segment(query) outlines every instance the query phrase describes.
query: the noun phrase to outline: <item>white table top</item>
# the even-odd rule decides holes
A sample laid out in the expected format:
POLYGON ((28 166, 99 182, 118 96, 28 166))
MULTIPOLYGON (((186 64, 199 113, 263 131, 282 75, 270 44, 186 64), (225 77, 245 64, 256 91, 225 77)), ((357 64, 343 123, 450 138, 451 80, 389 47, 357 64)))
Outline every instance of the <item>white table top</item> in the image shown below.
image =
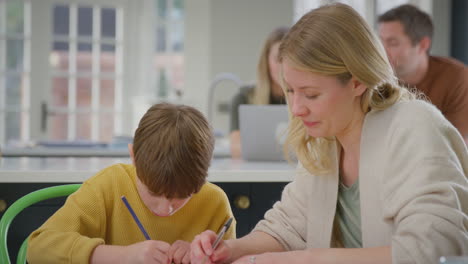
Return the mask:
MULTIPOLYGON (((6 158, 0 158, 0 183, 15 182, 19 183, 38 182, 82 182, 92 176, 100 170, 115 163, 130 163, 130 158, 111 158, 95 157, 79 158, 73 157, 51 158, 24 157, 6 158)), ((208 181, 213 182, 289 182, 294 178, 295 165, 290 165, 285 162, 247 162, 242 160, 224 159, 214 159, 209 170, 208 177, 208 181)))
MULTIPOLYGON (((1 149, 1 156, 6 157, 40 157, 44 158, 53 157, 97 157, 120 158, 129 158, 129 153, 127 147, 52 147, 37 146, 33 147, 9 147, 1 149)), ((218 141, 214 148, 213 155, 216 158, 227 158, 231 156, 228 143, 218 141)))

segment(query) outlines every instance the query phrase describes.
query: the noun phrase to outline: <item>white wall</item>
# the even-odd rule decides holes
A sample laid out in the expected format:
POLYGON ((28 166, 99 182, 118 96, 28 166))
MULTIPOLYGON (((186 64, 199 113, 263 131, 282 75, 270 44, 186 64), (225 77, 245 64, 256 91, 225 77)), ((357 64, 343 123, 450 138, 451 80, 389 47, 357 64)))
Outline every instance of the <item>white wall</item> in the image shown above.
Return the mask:
MULTIPOLYGON (((294 19, 294 0, 187 0, 185 4, 185 44, 184 48, 185 66, 185 85, 182 103, 193 105, 212 118, 212 123, 216 130, 227 133, 229 125, 229 113, 218 111, 218 106, 223 103, 228 104, 238 88, 233 82, 226 81, 219 84, 216 88, 214 99, 211 103, 212 112, 208 113, 209 108, 208 95, 211 82, 219 73, 228 72, 235 74, 243 81, 247 83, 255 80, 256 67, 260 51, 266 37, 271 30, 279 26, 291 25, 294 19)), ((433 16, 435 28, 435 36, 433 41, 432 54, 441 55, 448 55, 450 48, 450 1, 438 0, 410 0, 411 3, 416 4, 433 16)), ((148 91, 140 91, 136 94, 142 95, 146 99, 155 95, 148 91)), ((149 73, 142 70, 139 77, 143 78, 149 73)), ((374 12, 367 19, 372 23, 374 12)), ((134 125, 138 122, 140 116, 134 118, 134 125)), ((153 99, 144 109, 155 103, 153 99)), ((326 0, 317 0, 317 4, 326 0)), ((376 7, 369 5, 370 10, 376 7)), ((134 57, 141 59, 141 55, 134 57)), ((139 100, 137 105, 142 104, 139 100)), ((141 54, 143 49, 139 48, 141 54)))
MULTIPOLYGON (((185 90, 184 101, 208 114, 208 87, 217 74, 224 72, 232 72, 245 82, 254 82, 257 61, 263 41, 271 30, 278 26, 291 25, 294 18, 294 0, 198 0, 196 1, 186 1, 185 48, 185 90)), ((432 15, 435 28, 432 50, 432 54, 447 56, 450 50, 450 1, 430 0, 409 0, 432 15)), ((229 124, 229 113, 217 112, 218 104, 223 103, 228 103, 233 94, 238 90, 235 84, 227 81, 217 86, 211 113, 213 117, 213 125, 216 129, 226 132, 229 124)))
POLYGON ((196 1, 186 1, 185 25, 185 40, 184 47, 185 69, 184 68, 185 76, 184 99, 190 104, 199 108, 203 105, 207 87, 211 78, 211 65, 210 65, 212 53, 211 48, 211 25, 212 21, 211 14, 211 4, 212 0, 198 0, 196 1))
MULTIPOLYGON (((208 110, 208 89, 212 80, 221 72, 230 72, 235 74, 246 83, 254 80, 258 57, 265 38, 272 29, 279 26, 291 25, 293 18, 293 0, 198 0, 196 1, 186 1, 185 48, 185 86, 184 98, 186 102, 197 107, 206 114, 208 110)), ((216 91, 215 98, 218 102, 229 101, 237 88, 232 82, 221 83, 216 91)), ((219 130, 226 131, 228 122, 228 113, 219 113, 214 116, 213 126, 219 130)))
POLYGON ((451 38, 451 1, 439 0, 434 0, 432 3, 432 16, 434 28, 434 34, 431 51, 431 54, 443 56, 450 56, 451 38))

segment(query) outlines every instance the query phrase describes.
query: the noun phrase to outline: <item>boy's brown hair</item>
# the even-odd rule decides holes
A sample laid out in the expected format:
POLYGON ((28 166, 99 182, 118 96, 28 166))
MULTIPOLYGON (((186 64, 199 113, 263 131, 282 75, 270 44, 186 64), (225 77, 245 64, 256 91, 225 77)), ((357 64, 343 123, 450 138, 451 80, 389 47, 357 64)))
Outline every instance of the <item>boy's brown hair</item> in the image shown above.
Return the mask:
POLYGON ((205 182, 212 157, 214 145, 214 139, 211 127, 201 112, 189 106, 160 103, 152 106, 145 114, 140 121, 134 137, 133 149, 134 153, 134 161, 138 177, 154 195, 170 198, 185 198, 199 191, 205 182))

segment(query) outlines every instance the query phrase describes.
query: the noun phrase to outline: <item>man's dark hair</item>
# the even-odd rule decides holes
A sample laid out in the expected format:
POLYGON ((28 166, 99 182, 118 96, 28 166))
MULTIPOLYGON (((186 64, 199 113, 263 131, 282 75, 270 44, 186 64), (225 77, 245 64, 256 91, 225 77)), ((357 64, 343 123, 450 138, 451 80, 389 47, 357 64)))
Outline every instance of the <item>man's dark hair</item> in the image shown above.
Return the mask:
POLYGON ((410 39, 413 45, 415 45, 420 42, 423 37, 429 37, 432 41, 433 33, 434 29, 432 21, 429 15, 421 10, 414 6, 409 4, 405 4, 392 9, 386 12, 378 17, 378 23, 399 21, 398 22, 402 23, 405 32, 410 39))

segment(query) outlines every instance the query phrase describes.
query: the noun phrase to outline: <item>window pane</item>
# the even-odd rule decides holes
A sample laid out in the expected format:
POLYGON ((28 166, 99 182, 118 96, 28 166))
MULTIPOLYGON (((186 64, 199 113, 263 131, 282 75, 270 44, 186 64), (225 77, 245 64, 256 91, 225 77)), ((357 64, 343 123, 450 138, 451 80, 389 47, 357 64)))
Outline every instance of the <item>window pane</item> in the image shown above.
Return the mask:
POLYGON ((6 52, 7 56, 7 69, 10 70, 15 70, 22 71, 23 67, 23 40, 16 40, 9 39, 7 42, 6 52))
POLYGON ((157 91, 157 93, 158 97, 162 98, 166 98, 168 95, 170 87, 170 83, 168 79, 169 79, 166 68, 161 68, 157 70, 158 74, 157 91))
MULTIPOLYGON (((0 35, 4 35, 5 33, 5 24, 4 19, 0 19, 0 35)), ((1 2, 0 0, 0 16, 2 16, 3 18, 5 10, 5 6, 4 2, 1 2)))
POLYGON ((377 15, 381 15, 382 14, 390 9, 395 7, 409 2, 409 0, 395 0, 391 1, 383 0, 377 0, 376 5, 377 15))
POLYGON ((173 5, 173 7, 172 14, 171 14, 173 19, 178 20, 182 20, 184 16, 184 5, 183 7, 184 1, 182 0, 174 0, 173 5))
POLYGON ((77 117, 76 130, 77 128, 76 135, 76 139, 81 140, 90 140, 91 138, 91 114, 89 113, 79 113, 78 112, 77 117))
POLYGON ((54 30, 53 31, 54 35, 68 35, 69 33, 69 8, 68 6, 60 5, 56 5, 54 8, 53 14, 54 16, 53 21, 53 26, 54 30))
POLYGON ((92 44, 90 43, 85 43, 82 42, 78 43, 78 52, 84 51, 89 52, 93 51, 92 50, 92 44))
POLYGON ((66 140, 67 138, 68 124, 68 115, 63 113, 53 113, 48 116, 48 123, 49 139, 52 140, 66 140))
POLYGON ((156 38, 156 51, 158 52, 162 52, 166 51, 166 29, 161 25, 160 24, 157 28, 157 31, 155 36, 156 38))
POLYGON ((115 45, 114 45, 105 44, 101 45, 101 71, 104 72, 115 72, 115 45))
POLYGON ((78 43, 77 65, 77 71, 86 72, 91 72, 92 70, 92 44, 90 43, 78 43))
POLYGON ((100 106, 103 107, 107 107, 111 108, 114 107, 115 91, 115 80, 101 80, 100 83, 100 90, 101 88, 100 95, 100 106))
POLYGON ((93 26, 92 8, 90 7, 79 7, 78 10, 78 35, 81 36, 92 36, 92 24, 93 26))
POLYGON ((166 18, 167 16, 167 0, 158 0, 156 4, 156 9, 157 7, 158 12, 157 12, 160 18, 166 18))
POLYGON ((14 144, 14 143, 19 141, 20 140, 21 122, 21 116, 20 112, 7 112, 5 116, 5 122, 6 128, 5 126, 6 140, 7 144, 11 143, 14 144))
POLYGON ((67 107, 68 105, 68 95, 69 97, 68 90, 68 78, 57 77, 52 79, 52 88, 51 99, 52 107, 67 107))
POLYGON ((78 78, 76 82, 77 96, 77 106, 80 107, 90 107, 91 105, 91 86, 92 84, 91 79, 87 78, 78 78))
POLYGON ((107 142, 111 142, 112 139, 114 135, 113 129, 114 123, 114 114, 112 113, 101 113, 100 115, 99 130, 99 140, 102 141, 107 142))
POLYGON ((175 90, 176 88, 176 92, 181 93, 184 86, 184 72, 183 68, 184 64, 184 59, 182 54, 176 54, 172 56, 173 58, 172 72, 171 85, 175 90))
POLYGON ((69 47, 69 43, 65 42, 54 42, 53 45, 53 50, 50 54, 49 58, 49 62, 51 66, 52 70, 59 71, 68 71, 69 65, 69 52, 68 54, 69 47))
POLYGON ((101 51, 103 52, 107 52, 114 53, 115 51, 115 45, 111 44, 102 44, 101 47, 101 51))
POLYGON ((53 44, 53 50, 58 51, 67 51, 68 53, 69 49, 69 43, 67 42, 63 42, 55 41, 53 44))
POLYGON ((183 43, 184 31, 184 27, 183 23, 177 23, 173 25, 171 33, 172 35, 171 39, 172 43, 172 50, 176 52, 179 52, 183 50, 183 43))
POLYGON ((357 0, 339 0, 339 2, 346 4, 350 6, 354 9, 364 18, 366 17, 366 7, 367 1, 357 0))
POLYGON ((24 6, 22 2, 20 1, 6 1, 7 21, 6 20, 7 26, 7 33, 17 33, 22 34, 24 31, 24 6))
POLYGON ((101 28, 102 36, 104 37, 115 38, 115 34, 116 14, 115 9, 105 8, 104 7, 101 11, 101 28))
POLYGON ((321 4, 322 0, 294 0, 294 10, 293 21, 295 22, 299 20, 304 14, 312 9, 319 7, 321 4))
POLYGON ((21 99, 22 85, 20 76, 10 75, 6 75, 6 105, 10 107, 15 107, 20 108, 21 106, 21 99))

